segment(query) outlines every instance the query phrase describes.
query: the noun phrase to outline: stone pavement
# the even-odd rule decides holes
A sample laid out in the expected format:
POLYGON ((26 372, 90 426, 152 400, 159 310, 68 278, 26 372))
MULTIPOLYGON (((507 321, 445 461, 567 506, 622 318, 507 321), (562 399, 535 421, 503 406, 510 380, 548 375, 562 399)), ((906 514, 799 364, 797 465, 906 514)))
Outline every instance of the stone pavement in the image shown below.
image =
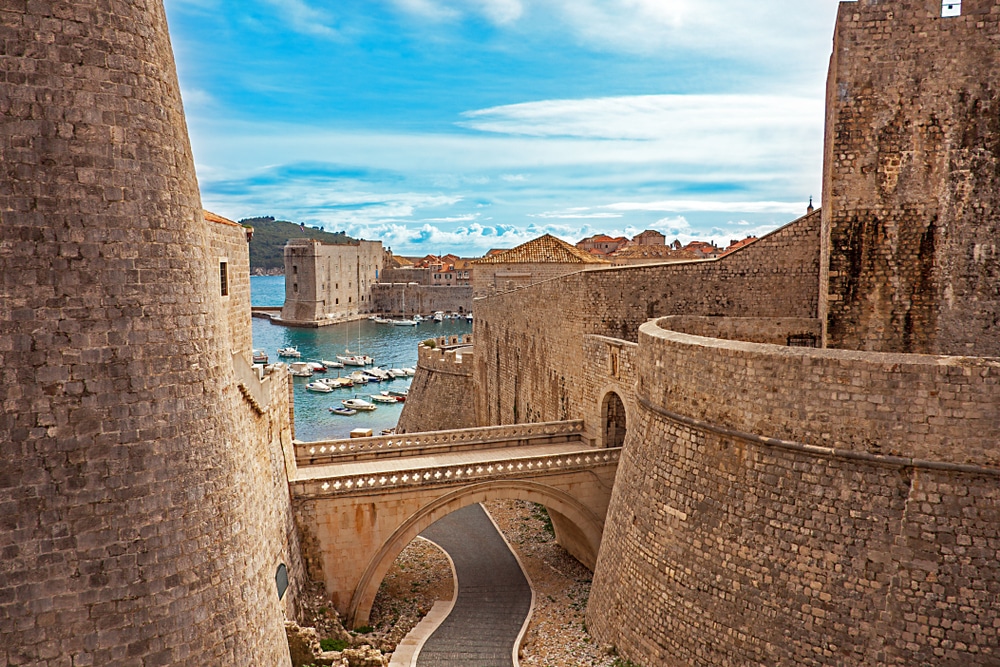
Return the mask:
POLYGON ((421 534, 436 543, 450 555, 454 563, 458 581, 458 595, 451 613, 425 643, 418 656, 417 667, 513 667, 514 646, 531 606, 531 589, 514 555, 481 506, 476 503, 440 519, 421 534))

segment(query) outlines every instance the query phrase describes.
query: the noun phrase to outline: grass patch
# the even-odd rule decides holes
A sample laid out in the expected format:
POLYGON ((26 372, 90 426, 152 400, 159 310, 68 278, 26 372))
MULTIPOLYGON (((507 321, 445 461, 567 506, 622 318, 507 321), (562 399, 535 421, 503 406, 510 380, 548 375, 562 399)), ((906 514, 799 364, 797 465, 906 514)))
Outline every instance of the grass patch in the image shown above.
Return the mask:
POLYGON ((332 639, 320 639, 320 645, 323 651, 335 651, 340 652, 349 646, 348 642, 342 640, 332 639))
POLYGON ((548 534, 551 538, 555 538, 555 533, 551 518, 546 508, 540 504, 534 503, 531 511, 532 517, 542 522, 543 526, 544 532, 548 534))

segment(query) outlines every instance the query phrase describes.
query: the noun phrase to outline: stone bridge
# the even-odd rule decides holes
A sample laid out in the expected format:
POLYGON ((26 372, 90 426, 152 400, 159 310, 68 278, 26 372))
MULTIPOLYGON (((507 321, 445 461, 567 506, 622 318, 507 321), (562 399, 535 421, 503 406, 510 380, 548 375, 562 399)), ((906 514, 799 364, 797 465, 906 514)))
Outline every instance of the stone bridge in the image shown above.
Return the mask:
POLYGON ((495 499, 520 499, 542 504, 549 510, 559 543, 591 569, 595 567, 621 448, 595 448, 586 438, 583 420, 489 427, 308 443, 296 442, 291 493, 311 577, 323 580, 335 606, 351 627, 366 624, 376 592, 386 572, 404 547, 428 526, 444 516, 467 505, 495 499))

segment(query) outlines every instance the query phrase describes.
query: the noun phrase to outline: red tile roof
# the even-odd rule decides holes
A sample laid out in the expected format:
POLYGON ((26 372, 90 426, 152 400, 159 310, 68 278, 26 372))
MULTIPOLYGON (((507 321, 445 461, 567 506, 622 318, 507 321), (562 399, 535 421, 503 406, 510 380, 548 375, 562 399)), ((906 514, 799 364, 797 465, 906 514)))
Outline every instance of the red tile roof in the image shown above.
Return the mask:
POLYGON ((551 235, 547 235, 534 239, 512 249, 476 260, 474 264, 538 263, 608 264, 607 260, 601 259, 579 249, 551 235))

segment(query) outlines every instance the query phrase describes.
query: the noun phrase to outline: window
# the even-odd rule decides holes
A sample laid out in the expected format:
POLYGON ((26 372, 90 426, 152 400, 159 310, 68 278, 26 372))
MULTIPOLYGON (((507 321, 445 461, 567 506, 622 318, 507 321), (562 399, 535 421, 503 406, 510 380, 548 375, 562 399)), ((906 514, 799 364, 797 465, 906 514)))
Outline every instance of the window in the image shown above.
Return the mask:
POLYGON ((229 295, 228 266, 228 262, 223 259, 220 263, 220 274, 221 296, 225 297, 229 295))
POLYGON ((961 9, 962 5, 961 0, 942 0, 942 10, 941 17, 954 17, 961 16, 961 9))
POLYGON ((297 275, 297 265, 294 265, 292 266, 293 270, 293 275, 297 275))

